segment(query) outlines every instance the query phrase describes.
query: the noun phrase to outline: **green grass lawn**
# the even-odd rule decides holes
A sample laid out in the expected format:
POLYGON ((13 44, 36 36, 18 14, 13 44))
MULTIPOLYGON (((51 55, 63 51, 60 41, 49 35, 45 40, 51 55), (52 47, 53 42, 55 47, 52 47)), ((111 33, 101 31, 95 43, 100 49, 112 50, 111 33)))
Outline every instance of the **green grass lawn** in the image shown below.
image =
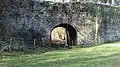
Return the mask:
POLYGON ((0 58, 0 67, 120 67, 120 42, 116 42, 116 43, 107 44, 96 46, 85 48, 76 48, 64 50, 58 50, 50 52, 48 52, 41 54, 30 54, 15 56, 8 56, 4 58, 0 58))

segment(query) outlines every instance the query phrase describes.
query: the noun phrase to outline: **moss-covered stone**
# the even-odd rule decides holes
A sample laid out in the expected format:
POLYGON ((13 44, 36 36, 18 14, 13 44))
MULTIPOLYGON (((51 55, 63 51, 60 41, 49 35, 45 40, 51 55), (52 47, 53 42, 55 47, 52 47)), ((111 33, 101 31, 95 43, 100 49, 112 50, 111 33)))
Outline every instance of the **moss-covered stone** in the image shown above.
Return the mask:
MULTIPOLYGON (((12 4, 8 4, 5 6, 9 6, 9 9, 7 9, 8 7, 1 6, 1 8, 5 8, 1 10, 2 14, 0 16, 0 23, 4 23, 3 19, 4 20, 7 20, 4 22, 7 22, 10 26, 11 24, 13 28, 9 28, 15 31, 15 32, 8 36, 14 38, 14 37, 17 38, 32 39, 30 40, 36 39, 39 41, 38 45, 43 45, 43 40, 42 42, 43 38, 46 42, 45 44, 50 44, 50 34, 53 28, 58 25, 61 24, 68 24, 72 26, 76 29, 77 35, 76 44, 79 45, 86 45, 86 46, 90 45, 103 43, 107 42, 116 41, 120 40, 120 14, 120 7, 113 6, 104 4, 100 4, 89 2, 84 2, 64 3, 60 3, 42 2, 31 1, 27 1, 24 3, 21 1, 16 1, 12 2, 9 2, 12 4)), ((2 36, 1 34, 0 36, 2 36)), ((27 46, 29 46, 28 44, 27 46)))

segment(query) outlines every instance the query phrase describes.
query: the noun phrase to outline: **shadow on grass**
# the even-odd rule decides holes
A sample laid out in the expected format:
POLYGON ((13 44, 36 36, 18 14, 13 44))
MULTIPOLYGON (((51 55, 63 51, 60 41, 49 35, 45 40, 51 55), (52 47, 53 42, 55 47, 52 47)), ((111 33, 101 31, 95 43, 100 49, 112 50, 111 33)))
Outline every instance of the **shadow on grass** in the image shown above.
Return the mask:
MULTIPOLYGON (((42 54, 46 52, 50 52, 55 50, 49 50, 48 51, 38 52, 40 51, 35 52, 37 51, 33 52, 35 51, 31 52, 27 52, 29 51, 24 52, 20 51, 16 51, 10 52, 4 55, 6 57, 18 57, 22 55, 28 55, 41 54, 42 52, 42 54)), ((92 46, 94 45, 87 47, 76 46, 72 47, 72 45, 69 50, 69 48, 62 48, 56 49, 56 51, 66 51, 67 49, 67 51, 71 50, 71 48, 89 48, 93 47, 94 48, 95 46, 95 49, 97 45, 98 47, 97 48, 100 46, 104 45, 113 44, 115 43, 106 43, 104 44, 99 44, 92 46)), ((4 58, 2 57, 0 56, 0 58, 4 58)), ((115 42, 118 43, 120 42, 115 42)))

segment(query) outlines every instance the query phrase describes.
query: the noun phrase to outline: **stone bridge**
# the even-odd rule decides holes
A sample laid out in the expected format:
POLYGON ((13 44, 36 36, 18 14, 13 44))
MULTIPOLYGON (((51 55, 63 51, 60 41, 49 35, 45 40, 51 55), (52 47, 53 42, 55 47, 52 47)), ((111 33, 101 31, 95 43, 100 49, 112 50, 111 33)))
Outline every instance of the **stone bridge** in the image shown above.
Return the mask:
POLYGON ((30 1, 26 1, 24 0, 25 2, 15 0, 14 2, 13 0, 4 2, 6 4, 1 5, 1 10, 0 19, 0 23, 6 23, 15 28, 10 28, 14 30, 15 30, 17 34, 14 34, 14 31, 13 34, 15 35, 8 35, 11 37, 17 37, 19 33, 20 37, 25 37, 29 39, 34 39, 32 38, 40 39, 42 43, 42 39, 43 41, 44 39, 45 43, 51 43, 51 34, 52 30, 58 27, 61 27, 66 28, 69 33, 70 41, 71 44, 79 45, 83 45, 87 46, 95 44, 99 44, 107 42, 111 42, 118 41, 120 40, 120 7, 118 6, 111 5, 98 3, 88 2, 81 2, 63 3, 58 3, 46 2, 30 1), (23 29, 25 30, 22 30, 23 29))

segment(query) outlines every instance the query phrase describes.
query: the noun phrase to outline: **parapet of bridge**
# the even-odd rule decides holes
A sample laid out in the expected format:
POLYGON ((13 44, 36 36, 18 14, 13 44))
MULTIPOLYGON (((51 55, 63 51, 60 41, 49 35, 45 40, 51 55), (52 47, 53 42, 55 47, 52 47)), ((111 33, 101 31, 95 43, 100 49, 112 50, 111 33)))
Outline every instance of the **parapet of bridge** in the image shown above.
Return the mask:
POLYGON ((58 26, 66 28, 67 28, 68 25, 69 27, 68 31, 69 30, 72 39, 72 36, 74 40, 74 44, 79 45, 87 45, 99 44, 107 42, 111 42, 118 41, 120 40, 120 7, 117 7, 109 5, 101 4, 90 2, 82 2, 64 3, 54 3, 48 2, 30 1, 29 2, 25 1, 25 2, 17 0, 13 0, 13 2, 8 1, 8 3, 3 6, 2 7, 0 3, 1 12, 3 12, 0 15, 0 22, 3 23, 7 23, 14 27, 14 32, 15 30, 17 34, 14 34, 14 36, 9 35, 11 36, 8 37, 13 37, 13 38, 17 36, 18 38, 20 35, 20 38, 23 37, 27 39, 36 39, 40 40, 41 44, 43 43, 42 41, 42 40, 46 41, 44 43, 51 43, 51 33, 54 28, 58 26), (19 34, 19 36, 16 35, 19 34))
POLYGON ((105 4, 110 5, 119 6, 120 5, 120 1, 118 0, 33 0, 36 1, 43 2, 48 1, 56 3, 59 2, 63 3, 76 2, 91 2, 101 4, 105 4))

